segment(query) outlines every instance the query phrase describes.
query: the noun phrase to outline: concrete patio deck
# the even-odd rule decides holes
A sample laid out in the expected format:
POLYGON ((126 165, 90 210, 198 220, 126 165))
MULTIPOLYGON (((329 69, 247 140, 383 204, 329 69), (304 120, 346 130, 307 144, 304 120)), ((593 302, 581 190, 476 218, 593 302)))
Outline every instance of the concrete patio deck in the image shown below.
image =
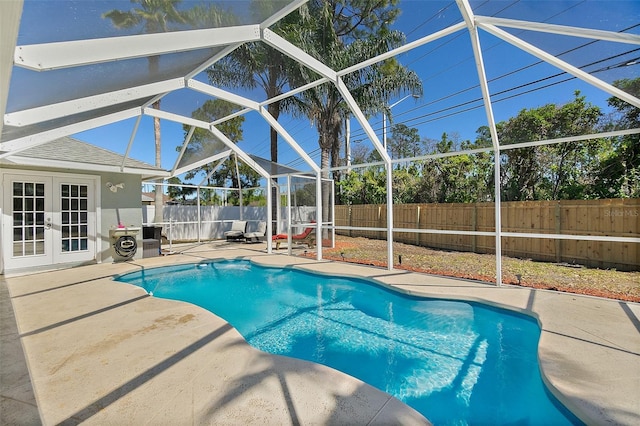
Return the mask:
POLYGON ((302 258, 263 253, 264 245, 191 245, 176 249, 180 254, 122 263, 102 264, 14 277, 0 277, 2 305, 2 389, 0 424, 424 424, 429 423, 418 413, 392 397, 340 372, 316 364, 263 353, 250 347, 230 325, 217 316, 190 304, 149 297, 141 288, 112 281, 113 275, 152 267, 221 258, 247 258, 262 264, 302 267, 317 272, 372 278, 410 294, 479 301, 536 315, 543 330, 539 346, 540 366, 550 390, 571 410, 588 424, 640 424, 640 305, 597 298, 514 287, 496 287, 480 283, 332 262, 318 262, 302 258))

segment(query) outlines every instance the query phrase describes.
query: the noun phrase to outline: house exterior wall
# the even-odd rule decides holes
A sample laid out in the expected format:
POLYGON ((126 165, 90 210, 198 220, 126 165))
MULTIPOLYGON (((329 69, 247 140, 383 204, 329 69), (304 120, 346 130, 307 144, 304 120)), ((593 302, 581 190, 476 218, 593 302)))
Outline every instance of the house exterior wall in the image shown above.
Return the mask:
MULTIPOLYGON (((110 235, 110 230, 116 228, 120 222, 128 227, 142 227, 141 175, 85 171, 87 170, 49 169, 38 167, 28 167, 22 166, 18 167, 3 163, 0 167, 0 172, 7 173, 28 172, 32 171, 43 174, 78 176, 82 175, 96 178, 95 193, 96 223, 96 262, 112 262, 120 259, 113 249, 113 240, 110 235), (108 181, 114 184, 124 183, 124 187, 113 193, 106 185, 108 181)), ((5 209, 4 202, 4 191, 11 190, 3 185, 0 191, 0 215, 4 220, 8 220, 4 214, 5 209)), ((133 259, 142 258, 142 232, 140 231, 136 237, 138 249, 133 259)), ((2 244, 2 253, 10 247, 4 247, 6 238, 2 235, 2 227, 0 227, 0 244, 2 244)), ((3 256, 0 256, 0 273, 4 273, 5 267, 3 263, 3 256)))
MULTIPOLYGON (((117 227, 121 223, 127 227, 142 227, 141 177, 137 175, 110 173, 100 174, 102 191, 101 192, 101 210, 100 214, 102 222, 100 233, 101 234, 100 257, 102 262, 112 262, 120 258, 115 253, 112 245, 114 241, 110 236, 109 231, 117 227), (108 182, 115 184, 123 183, 125 187, 113 192, 106 186, 108 182)), ((142 258, 142 231, 140 231, 136 237, 138 249, 134 257, 135 259, 142 258)))

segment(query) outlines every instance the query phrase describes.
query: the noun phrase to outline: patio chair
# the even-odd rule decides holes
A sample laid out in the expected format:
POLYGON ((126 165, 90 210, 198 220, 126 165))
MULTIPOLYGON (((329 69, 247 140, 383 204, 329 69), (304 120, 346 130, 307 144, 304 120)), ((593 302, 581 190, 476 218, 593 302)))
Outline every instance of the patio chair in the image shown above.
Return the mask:
POLYGON ((225 232, 224 235, 227 241, 239 241, 244 240, 244 235, 246 231, 247 221, 234 220, 230 230, 225 232))
POLYGON ((245 243, 254 243, 264 241, 266 238, 266 234, 267 224, 263 221, 259 221, 258 225, 256 230, 252 232, 248 232, 244 233, 245 243))
MULTIPOLYGON (((291 236, 292 242, 300 244, 307 244, 308 248, 313 248, 315 244, 315 227, 307 227, 302 233, 291 236)), ((278 234, 273 236, 272 237, 272 241, 276 243, 276 250, 278 250, 282 242, 288 242, 288 234, 278 234)))

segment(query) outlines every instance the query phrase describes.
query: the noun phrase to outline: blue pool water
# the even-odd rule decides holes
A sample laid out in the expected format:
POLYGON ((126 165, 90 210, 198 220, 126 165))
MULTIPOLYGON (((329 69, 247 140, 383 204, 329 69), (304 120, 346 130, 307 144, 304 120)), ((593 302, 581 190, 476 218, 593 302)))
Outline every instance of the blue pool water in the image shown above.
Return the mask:
POLYGON ((548 392, 542 382, 537 361, 537 348, 540 332, 536 322, 527 316, 475 303, 418 298, 401 294, 364 280, 319 275, 296 270, 262 267, 246 261, 216 261, 216 262, 149 269, 121 276, 118 280, 138 285, 157 297, 186 301, 200 306, 223 318, 236 328, 252 346, 264 351, 321 363, 354 376, 400 399, 420 412, 436 425, 497 424, 565 425, 581 423, 548 392))

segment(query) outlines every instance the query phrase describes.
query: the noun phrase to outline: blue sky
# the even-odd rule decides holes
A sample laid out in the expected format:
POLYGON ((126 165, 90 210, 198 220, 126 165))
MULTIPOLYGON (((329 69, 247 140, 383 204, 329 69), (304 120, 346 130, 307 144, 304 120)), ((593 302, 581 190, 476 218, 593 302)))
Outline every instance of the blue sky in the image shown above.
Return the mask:
MULTIPOLYGON (((477 128, 486 124, 486 115, 481 103, 476 70, 468 33, 462 31, 397 57, 399 61, 420 75, 424 86, 424 96, 415 102, 411 97, 393 108, 394 121, 418 128, 421 138, 439 139, 444 131, 461 139, 473 139, 477 128)), ((571 76, 563 75, 552 77, 560 71, 482 31, 480 37, 490 89, 495 102, 493 106, 497 122, 516 115, 523 108, 537 107, 549 103, 561 104, 572 101, 575 90, 580 90, 587 100, 606 109, 608 95, 576 79, 561 82, 571 76)), ((493 0, 489 1, 472 1, 476 14, 620 31, 640 22, 640 2, 628 0, 598 1, 493 0)), ((26 0, 19 43, 24 44, 81 38, 93 34, 104 36, 123 34, 99 15, 110 8, 129 9, 129 1, 43 1, 26 0), (51 24, 39 25, 43 21, 51 24)), ((509 31, 579 67, 594 63, 585 69, 603 80, 610 82, 620 78, 634 78, 640 76, 639 66, 618 66, 621 62, 640 56, 637 52, 627 53, 637 46, 603 42, 584 46, 589 40, 563 36, 541 36, 531 32, 509 31), (611 58, 606 61, 595 63, 604 58, 611 58)), ((460 14, 454 1, 400 1, 403 12, 395 25, 412 41, 461 21, 460 14)), ((122 153, 125 149, 136 121, 132 119, 75 135, 79 139, 122 153)), ((256 114, 249 114, 245 122, 243 147, 249 152, 266 158, 270 156, 268 128, 256 114)), ((317 151, 317 133, 310 122, 282 115, 280 121, 306 151, 314 155, 317 151)), ((168 169, 172 167, 177 155, 175 147, 182 143, 184 132, 181 125, 162 121, 162 167, 168 169)), ((132 158, 154 163, 152 118, 143 117, 131 153, 132 158)), ((183 89, 179 95, 163 100, 163 109, 187 115, 205 100, 204 96, 183 89)), ((280 163, 289 163, 297 157, 280 142, 280 163)), ((365 139, 358 124, 352 119, 352 135, 355 140, 365 139)), ((370 124, 381 138, 381 117, 370 117, 370 124)), ((109 82, 109 73, 126 73, 126 68, 116 71, 105 69, 104 81, 109 82)), ((263 100, 263 95, 259 92, 245 94, 256 100, 263 100)), ((66 96, 50 88, 43 88, 56 96, 66 96)), ((84 82, 78 77, 78 88, 93 81, 84 82)), ((31 88, 38 88, 38 81, 34 78, 31 88)), ((640 30, 636 27, 627 32, 638 34, 640 30)), ((21 70, 20 75, 29 73, 21 70)))

